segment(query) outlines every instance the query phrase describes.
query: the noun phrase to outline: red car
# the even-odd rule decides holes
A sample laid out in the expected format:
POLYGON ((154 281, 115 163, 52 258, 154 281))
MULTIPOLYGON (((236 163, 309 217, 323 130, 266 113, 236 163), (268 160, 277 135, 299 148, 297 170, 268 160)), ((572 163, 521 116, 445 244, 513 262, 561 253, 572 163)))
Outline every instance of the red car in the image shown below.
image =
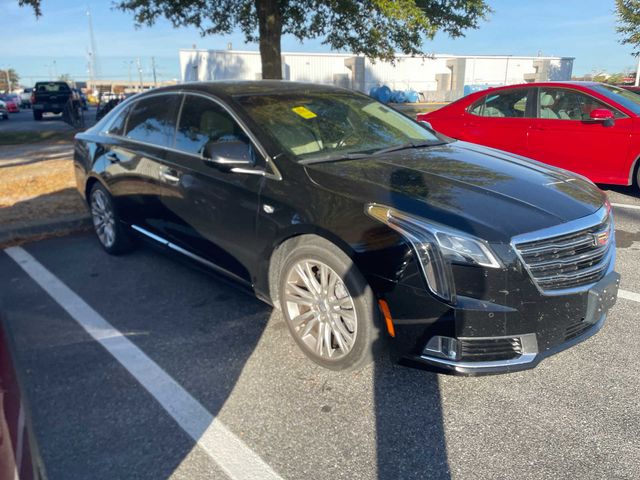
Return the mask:
POLYGON ((528 157, 581 174, 596 183, 629 185, 634 184, 640 187, 640 175, 638 171, 638 159, 640 155, 640 96, 618 87, 594 82, 550 82, 525 84, 494 88, 473 93, 436 111, 418 115, 417 120, 429 122, 435 130, 453 138, 496 148, 528 157))
POLYGON ((0 99, 4 102, 9 113, 17 113, 20 111, 19 104, 19 98, 12 95, 8 95, 0 95, 0 99))

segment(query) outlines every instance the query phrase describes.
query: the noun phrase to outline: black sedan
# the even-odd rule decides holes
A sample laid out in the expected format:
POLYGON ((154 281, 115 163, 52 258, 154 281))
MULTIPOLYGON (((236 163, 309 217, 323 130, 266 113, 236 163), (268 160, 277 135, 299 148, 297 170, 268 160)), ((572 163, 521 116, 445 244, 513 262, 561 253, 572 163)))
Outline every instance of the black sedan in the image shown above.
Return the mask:
POLYGON ((570 346, 598 332, 617 296, 619 277, 614 271, 615 247, 612 215, 605 194, 584 178, 507 153, 441 137, 426 127, 362 94, 326 86, 267 81, 187 84, 147 92, 121 103, 95 126, 75 138, 75 164, 78 188, 89 204, 98 239, 107 252, 120 255, 141 237, 175 252, 237 282, 282 311, 293 338, 310 359, 325 367, 338 370, 357 368, 369 362, 387 342, 403 362, 458 374, 496 373, 531 368, 546 356, 570 346))

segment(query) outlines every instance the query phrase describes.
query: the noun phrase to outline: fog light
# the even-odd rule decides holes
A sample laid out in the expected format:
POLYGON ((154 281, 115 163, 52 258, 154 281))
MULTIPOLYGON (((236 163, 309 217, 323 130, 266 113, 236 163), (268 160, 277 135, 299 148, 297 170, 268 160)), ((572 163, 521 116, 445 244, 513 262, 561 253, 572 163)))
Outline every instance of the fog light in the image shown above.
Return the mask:
POLYGON ((460 352, 459 343, 455 338, 440 336, 433 336, 428 342, 423 351, 424 355, 447 359, 456 361, 460 359, 460 352))

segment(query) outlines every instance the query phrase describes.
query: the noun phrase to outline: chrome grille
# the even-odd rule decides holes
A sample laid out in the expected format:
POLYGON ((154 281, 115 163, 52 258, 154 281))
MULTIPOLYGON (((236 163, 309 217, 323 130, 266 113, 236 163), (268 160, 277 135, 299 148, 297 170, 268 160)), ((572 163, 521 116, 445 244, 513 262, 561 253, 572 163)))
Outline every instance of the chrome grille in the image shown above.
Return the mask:
POLYGON ((610 263, 614 234, 610 215, 606 215, 604 220, 590 226, 576 230, 530 241, 522 241, 513 245, 538 288, 545 293, 554 293, 593 284, 602 278, 606 273, 610 263))

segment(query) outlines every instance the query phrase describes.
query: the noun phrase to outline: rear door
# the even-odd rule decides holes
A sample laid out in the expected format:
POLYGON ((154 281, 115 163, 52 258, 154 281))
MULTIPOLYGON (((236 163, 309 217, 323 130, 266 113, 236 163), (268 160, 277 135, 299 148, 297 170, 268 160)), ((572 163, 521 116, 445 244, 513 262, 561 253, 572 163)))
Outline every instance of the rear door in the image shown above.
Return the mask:
POLYGON ((533 113, 531 103, 532 89, 528 88, 511 89, 494 91, 482 97, 468 108, 463 115, 463 131, 459 138, 463 140, 488 146, 523 155, 527 155, 527 135, 533 113))
POLYGON ((619 181, 620 173, 625 166, 625 161, 629 147, 633 120, 615 108, 579 90, 563 87, 539 87, 537 94, 536 118, 532 123, 529 135, 529 144, 530 156, 537 160, 581 174, 595 182, 602 183, 619 181), (613 112, 615 118, 613 126, 607 126, 603 123, 590 120, 590 112, 597 108, 604 108, 613 112))
POLYGON ((183 103, 174 146, 167 154, 165 167, 175 180, 167 188, 161 204, 171 214, 165 217, 164 236, 173 243, 213 263, 237 279, 250 282, 250 266, 255 263, 258 242, 255 236, 255 224, 259 206, 259 195, 265 176, 266 166, 257 146, 249 137, 234 115, 218 100, 199 94, 186 94, 183 103), (204 147, 210 142, 222 142, 241 139, 252 146, 257 162, 256 167, 234 171, 222 168, 204 159, 202 155, 204 147))
POLYGON ((156 234, 162 233, 166 225, 165 218, 171 214, 164 202, 165 198, 173 194, 172 180, 167 175, 167 168, 165 162, 166 148, 173 144, 178 110, 182 96, 176 93, 165 93, 145 96, 125 109, 122 113, 111 125, 106 135, 115 141, 104 146, 105 177, 114 196, 119 213, 128 223, 156 234))

